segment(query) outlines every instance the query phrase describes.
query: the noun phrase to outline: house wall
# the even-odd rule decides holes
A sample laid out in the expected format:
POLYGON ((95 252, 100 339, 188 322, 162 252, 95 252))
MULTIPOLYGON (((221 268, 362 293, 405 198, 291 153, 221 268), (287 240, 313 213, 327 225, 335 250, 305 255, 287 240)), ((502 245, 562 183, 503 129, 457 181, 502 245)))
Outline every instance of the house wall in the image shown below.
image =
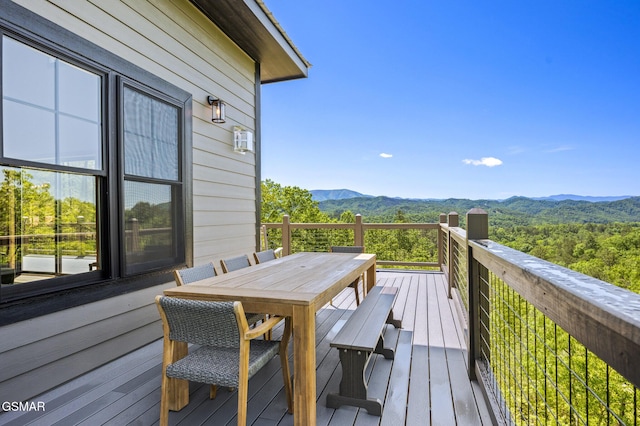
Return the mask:
MULTIPOLYGON (((256 158, 254 154, 240 155, 232 152, 233 125, 240 125, 255 132, 256 114, 256 64, 187 0, 109 0, 67 1, 19 0, 15 2, 192 94, 193 100, 193 264, 254 251, 256 238, 256 158), (227 103, 227 122, 220 125, 211 123, 211 107, 207 102, 207 95, 219 97, 227 103)), ((24 401, 160 337, 161 329, 158 313, 153 301, 163 288, 173 286, 174 282, 20 322, 3 327, 0 343, 0 401, 24 401)))

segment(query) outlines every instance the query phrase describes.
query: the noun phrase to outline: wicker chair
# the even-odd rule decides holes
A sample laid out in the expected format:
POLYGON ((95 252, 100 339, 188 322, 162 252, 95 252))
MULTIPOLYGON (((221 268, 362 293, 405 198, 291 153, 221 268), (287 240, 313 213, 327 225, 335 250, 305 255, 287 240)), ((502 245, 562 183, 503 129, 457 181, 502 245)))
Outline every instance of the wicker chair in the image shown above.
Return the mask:
POLYGON ((176 283, 180 286, 189 284, 197 281, 216 276, 217 274, 213 264, 214 263, 211 262, 201 265, 174 271, 174 276, 176 283))
MULTIPOLYGON (((330 246, 330 252, 339 253, 364 253, 364 246, 330 246)), ((366 296, 366 286, 364 282, 364 277, 363 275, 362 275, 348 286, 354 288, 356 300, 356 304, 359 305, 360 303, 360 298, 359 294, 358 285, 360 278, 362 278, 363 284, 363 296, 366 296)))
POLYGON ((246 254, 240 256, 224 259, 220 261, 223 273, 226 273, 240 269, 251 266, 251 264, 248 256, 246 254))
POLYGON ((211 398, 215 398, 215 386, 238 388, 238 406, 237 425, 246 425, 248 389, 248 380, 274 357, 280 355, 288 412, 293 413, 292 402, 292 386, 287 354, 287 348, 291 332, 291 320, 286 318, 284 332, 281 341, 265 340, 254 340, 278 324, 284 318, 275 316, 253 329, 249 328, 241 302, 220 302, 193 300, 161 296, 157 296, 156 301, 163 324, 164 342, 162 376, 160 426, 168 425, 169 409, 170 378, 212 384, 211 398), (177 360, 172 359, 174 342, 185 342, 200 345, 195 351, 177 360))
POLYGON ((256 264, 258 264, 273 260, 277 258, 275 251, 272 249, 268 249, 270 250, 266 250, 258 252, 254 252, 253 255, 256 264))
MULTIPOLYGON (((212 262, 210 262, 205 264, 188 268, 178 270, 174 270, 174 277, 178 286, 185 285, 208 278, 217 276, 216 271, 212 262)), ((246 313, 248 324, 254 324, 264 319, 264 314, 254 313, 246 313)))

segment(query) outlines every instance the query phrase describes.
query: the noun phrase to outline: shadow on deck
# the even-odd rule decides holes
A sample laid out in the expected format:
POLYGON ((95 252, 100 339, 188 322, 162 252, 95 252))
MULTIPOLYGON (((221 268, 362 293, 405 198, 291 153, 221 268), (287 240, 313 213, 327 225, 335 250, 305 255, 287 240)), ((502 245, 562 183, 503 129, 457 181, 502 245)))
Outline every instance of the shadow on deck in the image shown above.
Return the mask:
MULTIPOLYGON (((383 400, 383 417, 370 416, 365 410, 344 406, 337 410, 326 408, 326 394, 338 391, 341 374, 337 350, 330 347, 330 341, 356 306, 353 289, 348 288, 317 313, 317 425, 423 425, 430 424, 453 425, 474 425, 491 424, 489 413, 478 384, 467 379, 467 358, 463 334, 453 303, 446 295, 447 285, 443 274, 436 272, 406 272, 378 271, 377 285, 400 287, 393 314, 402 320, 402 330, 387 326, 385 344, 396 347, 395 360, 387 360, 376 354, 367 368, 369 395, 383 400)), ((162 342, 159 340, 36 398, 32 402, 45 402, 45 411, 0 413, 0 425, 59 425, 79 424, 94 425, 157 424, 159 419, 160 381, 162 342)), ((293 425, 293 416, 286 414, 286 405, 278 359, 276 358, 251 379, 249 389, 248 423, 255 425, 293 425)), ((179 412, 170 412, 170 424, 199 425, 235 424, 236 393, 220 389, 215 400, 208 400, 208 386, 191 383, 189 405, 179 412)))

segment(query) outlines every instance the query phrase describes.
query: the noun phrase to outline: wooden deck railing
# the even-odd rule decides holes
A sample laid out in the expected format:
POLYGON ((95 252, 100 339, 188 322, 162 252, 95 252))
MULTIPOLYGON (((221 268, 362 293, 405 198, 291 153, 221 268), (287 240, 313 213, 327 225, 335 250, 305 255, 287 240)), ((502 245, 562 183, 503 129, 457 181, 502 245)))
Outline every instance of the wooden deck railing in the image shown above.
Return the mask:
MULTIPOLYGON (((488 215, 480 209, 474 209, 466 214, 467 230, 460 228, 457 214, 441 215, 439 224, 367 224, 358 215, 355 224, 292 224, 286 216, 282 224, 264 224, 270 231, 269 238, 272 245, 282 245, 285 255, 296 251, 327 251, 329 245, 364 245, 368 251, 378 254, 379 240, 384 234, 366 236, 372 232, 390 232, 407 231, 430 234, 404 238, 403 243, 414 243, 413 248, 427 254, 424 260, 386 259, 387 250, 379 257, 381 266, 438 268, 447 275, 451 297, 455 300, 465 327, 469 361, 469 377, 481 384, 498 424, 640 424, 640 295, 506 247, 488 239, 488 215), (307 234, 297 230, 311 230, 307 234), (426 250, 420 244, 430 245, 426 250)), ((404 235, 394 235, 393 246, 404 235)))
POLYGON ((279 246, 283 248, 283 255, 304 251, 329 251, 329 246, 350 245, 365 246, 367 251, 376 253, 378 258, 377 264, 381 266, 423 268, 435 269, 441 266, 443 252, 437 248, 443 246, 438 242, 440 225, 436 223, 364 223, 361 215, 356 215, 354 223, 290 223, 289 217, 285 215, 282 223, 267 223, 262 225, 267 228, 269 245, 274 248, 279 246), (390 246, 388 242, 392 240, 398 244, 390 246))

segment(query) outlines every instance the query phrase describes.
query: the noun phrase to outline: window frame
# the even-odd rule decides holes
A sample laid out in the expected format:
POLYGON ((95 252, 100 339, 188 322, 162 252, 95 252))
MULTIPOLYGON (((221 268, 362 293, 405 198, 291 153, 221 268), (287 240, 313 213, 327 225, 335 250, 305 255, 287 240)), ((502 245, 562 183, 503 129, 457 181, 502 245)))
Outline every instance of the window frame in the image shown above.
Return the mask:
MULTIPOLYGON (((119 123, 118 128, 120 153, 119 158, 119 164, 121 180, 119 184, 120 192, 120 205, 125 206, 125 182, 133 182, 170 185, 171 190, 172 208, 171 215, 174 223, 184 223, 184 210, 181 206, 182 195, 184 186, 184 168, 183 159, 185 155, 183 151, 184 139, 183 120, 178 119, 178 148, 177 152, 178 176, 176 181, 166 179, 127 174, 125 170, 125 152, 124 145, 125 139, 124 130, 124 89, 128 88, 161 102, 168 104, 177 108, 180 116, 183 106, 176 103, 176 101, 159 92, 152 90, 124 77, 118 76, 118 91, 119 95, 118 110, 119 123)), ((127 272, 128 267, 124 248, 126 223, 124 221, 124 206, 120 212, 120 228, 121 248, 119 261, 122 266, 120 270, 121 275, 125 276, 154 271, 166 268, 166 259, 140 264, 133 267, 131 272, 127 272)), ((174 227, 172 231, 173 251, 175 255, 173 266, 185 264, 186 260, 184 256, 185 251, 184 240, 174 227)))
MULTIPOLYGON (((102 168, 89 173, 85 170, 72 167, 3 158, 0 150, 0 164, 4 166, 27 167, 97 176, 96 215, 99 227, 98 242, 102 261, 100 270, 39 281, 33 285, 20 284, 10 289, 6 287, 0 291, 0 325, 19 321, 167 282, 172 279, 172 270, 185 264, 193 258, 192 131, 192 98, 191 94, 130 62, 14 3, 2 1, 0 12, 0 36, 7 36, 81 68, 102 76, 102 107, 103 125, 102 168), (124 249, 124 207, 123 198, 124 173, 121 104, 124 84, 178 107, 179 135, 178 163, 181 191, 176 189, 174 214, 176 222, 173 230, 176 248, 176 256, 173 264, 153 265, 131 274, 125 274, 124 249)), ((2 128, 2 103, 0 103, 0 131, 2 128)), ((2 58, 0 54, 0 74, 2 71, 2 58)))

